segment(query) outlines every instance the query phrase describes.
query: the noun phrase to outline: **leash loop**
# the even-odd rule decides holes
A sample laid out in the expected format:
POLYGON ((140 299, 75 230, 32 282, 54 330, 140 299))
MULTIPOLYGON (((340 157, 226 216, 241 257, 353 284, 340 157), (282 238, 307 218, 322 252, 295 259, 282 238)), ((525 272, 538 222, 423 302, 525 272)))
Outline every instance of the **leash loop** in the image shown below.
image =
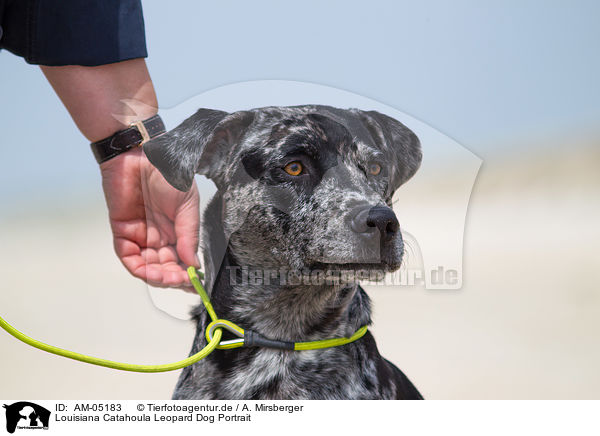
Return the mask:
POLYGON ((221 340, 216 348, 221 349, 231 349, 244 346, 245 338, 244 340, 245 331, 235 324, 229 321, 221 319, 218 319, 211 322, 206 329, 206 337, 209 344, 213 339, 216 330, 224 329, 232 333, 238 337, 238 339, 225 340, 221 340))

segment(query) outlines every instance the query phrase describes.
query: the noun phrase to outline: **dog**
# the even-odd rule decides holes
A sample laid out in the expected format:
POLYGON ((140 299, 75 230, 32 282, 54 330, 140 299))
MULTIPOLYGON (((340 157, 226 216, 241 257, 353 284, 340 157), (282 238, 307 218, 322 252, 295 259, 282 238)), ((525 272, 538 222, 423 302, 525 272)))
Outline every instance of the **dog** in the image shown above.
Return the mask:
MULTIPOLYGON (((201 108, 176 128, 144 144, 144 153, 170 184, 182 191, 190 190, 195 173, 205 175, 216 184, 217 192, 205 210, 202 222, 206 286, 217 315, 272 340, 301 342, 350 336, 372 320, 370 299, 356 280, 336 280, 347 271, 380 275, 400 268, 405 248, 397 219, 391 207, 392 194, 418 170, 422 156, 418 137, 399 121, 378 112, 313 105, 287 107, 268 107, 231 113, 201 108), (322 272, 328 280, 311 280, 322 272)), ((379 354, 374 338, 369 331, 361 338, 345 345, 318 350, 292 351, 257 346, 215 351, 205 359, 183 370, 172 399, 423 399, 420 393, 402 372, 379 354)), ((190 353, 195 354, 206 345, 205 330, 209 320, 202 305, 192 312, 198 329, 190 353)))

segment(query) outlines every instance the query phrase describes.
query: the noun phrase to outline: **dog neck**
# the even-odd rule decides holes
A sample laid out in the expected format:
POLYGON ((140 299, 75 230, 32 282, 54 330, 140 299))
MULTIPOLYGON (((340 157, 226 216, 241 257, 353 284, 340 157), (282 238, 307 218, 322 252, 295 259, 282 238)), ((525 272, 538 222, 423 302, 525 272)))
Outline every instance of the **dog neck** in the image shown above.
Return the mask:
POLYGON ((350 337, 358 328, 371 322, 370 300, 362 288, 355 283, 345 284, 310 284, 303 280, 293 284, 282 281, 280 277, 261 276, 262 280, 252 280, 245 275, 246 271, 256 271, 255 267, 243 264, 235 255, 225 239, 224 233, 219 215, 221 198, 217 195, 206 210, 204 222, 205 265, 207 265, 207 282, 213 305, 219 317, 234 322, 243 328, 253 330, 271 339, 289 341, 307 341, 339 337, 350 337), (220 266, 216 268, 220 259, 220 266))

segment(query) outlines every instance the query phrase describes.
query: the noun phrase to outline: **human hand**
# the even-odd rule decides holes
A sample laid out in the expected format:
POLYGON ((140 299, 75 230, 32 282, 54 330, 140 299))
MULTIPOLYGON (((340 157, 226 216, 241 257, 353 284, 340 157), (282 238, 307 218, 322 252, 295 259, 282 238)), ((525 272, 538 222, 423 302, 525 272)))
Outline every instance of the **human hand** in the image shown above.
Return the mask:
POLYGON ((154 286, 163 287, 180 287, 189 288, 190 284, 186 270, 187 266, 200 266, 196 253, 198 245, 199 219, 199 195, 195 183, 190 191, 184 193, 172 187, 148 160, 140 148, 119 155, 100 165, 103 187, 109 214, 116 254, 130 273, 154 286))

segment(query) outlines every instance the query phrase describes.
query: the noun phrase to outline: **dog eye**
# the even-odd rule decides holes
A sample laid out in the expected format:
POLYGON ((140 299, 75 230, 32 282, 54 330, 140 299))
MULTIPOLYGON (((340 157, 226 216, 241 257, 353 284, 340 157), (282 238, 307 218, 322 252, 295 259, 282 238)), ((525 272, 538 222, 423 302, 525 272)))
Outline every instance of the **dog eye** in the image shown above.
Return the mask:
POLYGON ((381 166, 377 163, 370 163, 368 169, 369 174, 376 176, 377 175, 381 172, 381 166))
POLYGON ((284 169, 289 175, 293 176, 297 176, 301 174, 303 170, 303 167, 301 163, 297 161, 295 161, 287 164, 284 168, 284 169))

